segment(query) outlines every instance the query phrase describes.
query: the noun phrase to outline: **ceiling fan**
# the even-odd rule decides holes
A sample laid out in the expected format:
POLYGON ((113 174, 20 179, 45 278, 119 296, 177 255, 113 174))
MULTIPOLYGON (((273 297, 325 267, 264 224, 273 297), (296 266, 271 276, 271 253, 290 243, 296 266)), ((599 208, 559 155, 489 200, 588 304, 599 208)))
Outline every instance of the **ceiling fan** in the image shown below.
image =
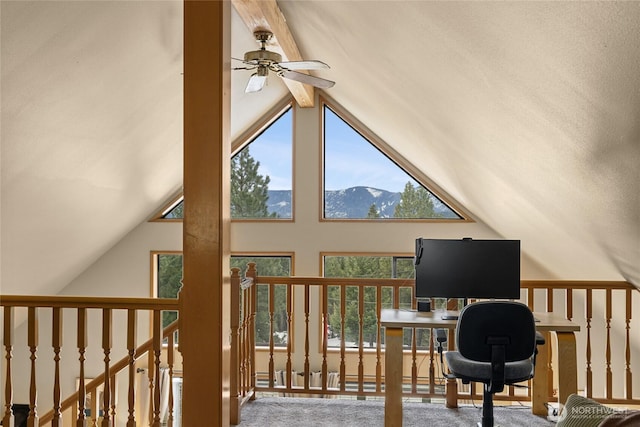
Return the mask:
POLYGON ((256 92, 260 91, 265 85, 269 71, 276 73, 279 77, 293 80, 320 88, 330 88, 334 86, 335 82, 296 71, 297 70, 311 70, 328 69, 329 67, 326 63, 316 60, 290 61, 282 62, 282 57, 278 53, 266 50, 266 43, 272 38, 273 34, 268 31, 257 31, 253 34, 256 40, 261 46, 259 50, 246 52, 243 60, 232 58, 244 63, 245 66, 232 68, 235 70, 257 70, 251 75, 244 93, 256 92))

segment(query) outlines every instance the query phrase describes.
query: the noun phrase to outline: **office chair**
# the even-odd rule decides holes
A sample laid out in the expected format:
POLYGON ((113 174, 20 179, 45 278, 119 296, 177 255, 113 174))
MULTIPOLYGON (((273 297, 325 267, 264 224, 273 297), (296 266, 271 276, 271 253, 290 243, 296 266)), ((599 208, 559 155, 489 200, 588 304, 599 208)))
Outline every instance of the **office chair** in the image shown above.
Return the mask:
MULTIPOLYGON (((484 382, 482 421, 477 424, 482 427, 493 427, 493 394, 502 391, 505 384, 512 384, 527 380, 533 377, 538 344, 544 344, 544 338, 536 332, 533 314, 527 306, 519 302, 503 301, 483 301, 467 305, 460 313, 456 329, 456 343, 457 351, 448 351, 445 355, 450 374, 443 374, 448 378, 459 378, 465 384, 472 382, 484 382)), ((442 343, 447 340, 443 330, 437 330, 438 351, 442 360, 442 343)))

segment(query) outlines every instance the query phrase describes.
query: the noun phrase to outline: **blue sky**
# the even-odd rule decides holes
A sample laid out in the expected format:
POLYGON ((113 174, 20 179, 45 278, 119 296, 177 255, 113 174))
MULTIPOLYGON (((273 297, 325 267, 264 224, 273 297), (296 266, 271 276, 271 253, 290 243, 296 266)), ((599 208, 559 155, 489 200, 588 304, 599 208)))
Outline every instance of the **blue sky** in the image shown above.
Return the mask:
MULTIPOLYGON (((392 162, 331 111, 326 109, 325 181, 327 190, 337 190, 357 186, 367 186, 390 191, 401 192, 408 181, 413 179, 392 162)), ((292 148, 291 142, 292 124, 292 113, 290 109, 250 145, 250 153, 260 164, 260 174, 269 176, 271 181, 268 187, 272 190, 291 189, 291 170, 292 148)))

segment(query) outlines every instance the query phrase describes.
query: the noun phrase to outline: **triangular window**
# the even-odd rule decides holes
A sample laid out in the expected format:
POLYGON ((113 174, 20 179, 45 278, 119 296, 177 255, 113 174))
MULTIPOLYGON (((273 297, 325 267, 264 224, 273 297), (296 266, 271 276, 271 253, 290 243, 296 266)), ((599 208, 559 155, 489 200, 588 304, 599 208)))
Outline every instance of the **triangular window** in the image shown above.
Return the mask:
POLYGON ((415 219, 435 219, 462 220, 463 218, 439 197, 429 190, 367 138, 336 113, 336 111, 325 104, 323 109, 324 143, 324 219, 394 219, 398 220, 415 219))
MULTIPOLYGON (((282 110, 255 133, 231 158, 231 219, 292 219, 293 111, 289 102, 282 110)), ((181 220, 183 216, 183 196, 180 196, 168 204, 156 220, 181 220)))
POLYGON ((171 204, 169 206, 162 215, 161 219, 183 219, 183 211, 184 205, 183 196, 181 196, 171 204))
POLYGON ((273 122, 232 157, 231 166, 231 219, 292 219, 292 179, 293 147, 293 111, 290 105, 273 122))

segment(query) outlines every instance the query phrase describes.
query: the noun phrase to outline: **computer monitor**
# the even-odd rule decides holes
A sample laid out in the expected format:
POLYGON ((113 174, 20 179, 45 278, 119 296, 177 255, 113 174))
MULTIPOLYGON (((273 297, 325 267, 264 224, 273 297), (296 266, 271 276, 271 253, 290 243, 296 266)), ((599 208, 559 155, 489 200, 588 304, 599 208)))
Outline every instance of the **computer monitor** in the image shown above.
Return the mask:
POLYGON ((453 298, 516 299, 520 298, 520 240, 474 240, 468 237, 461 240, 431 239, 417 238, 416 242, 415 265, 415 294, 417 298, 453 298))

